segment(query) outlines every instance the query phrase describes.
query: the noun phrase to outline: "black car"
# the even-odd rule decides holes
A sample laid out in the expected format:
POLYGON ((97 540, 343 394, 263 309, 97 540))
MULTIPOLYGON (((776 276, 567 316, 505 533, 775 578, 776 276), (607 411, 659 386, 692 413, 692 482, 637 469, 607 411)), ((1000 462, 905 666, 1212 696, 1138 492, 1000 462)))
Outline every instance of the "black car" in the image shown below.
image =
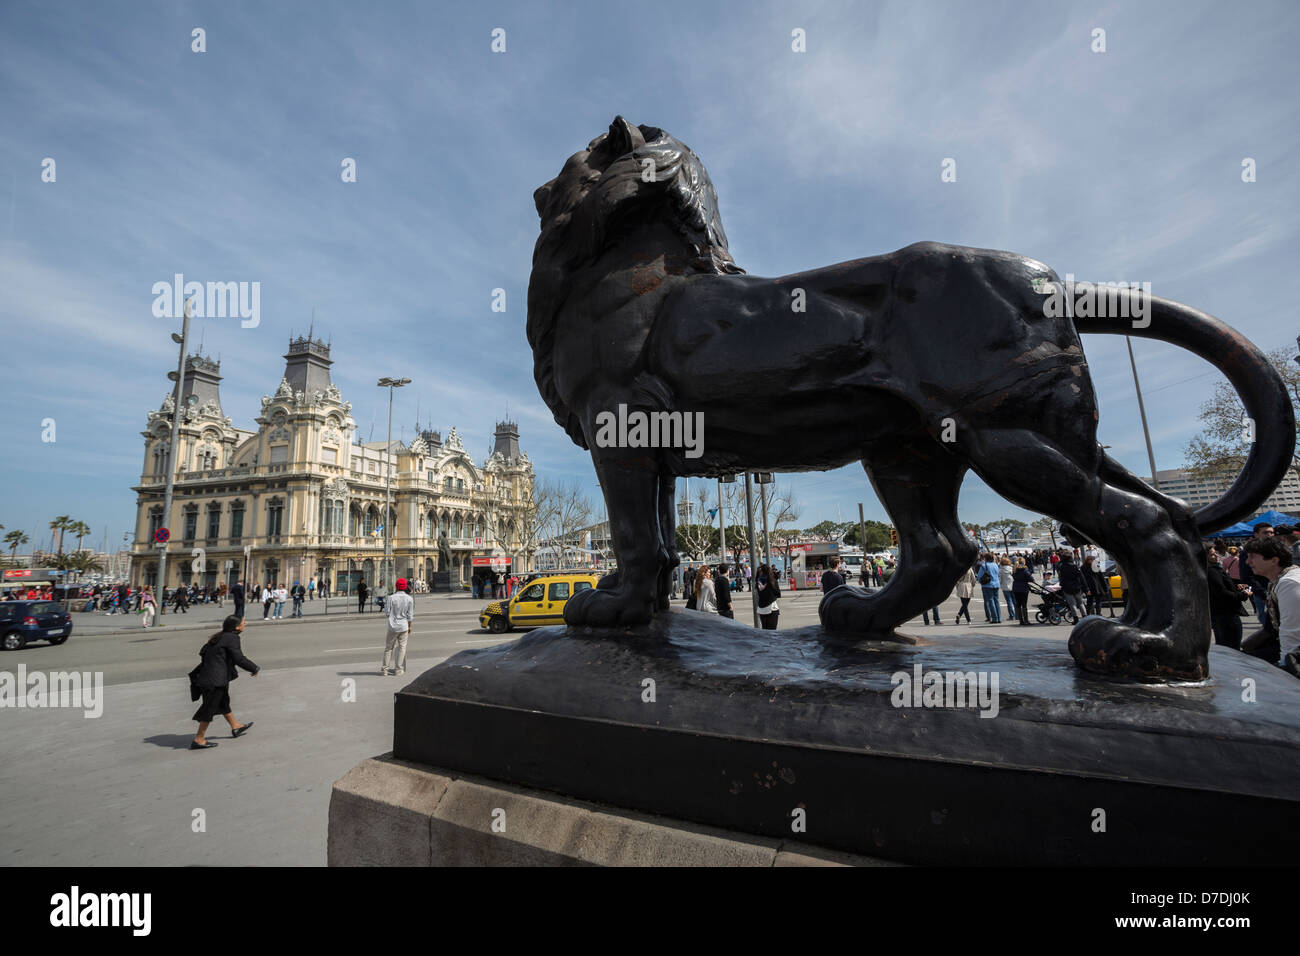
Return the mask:
POLYGON ((59 604, 51 601, 26 601, 0 601, 0 645, 5 650, 19 650, 32 640, 45 640, 55 645, 65 643, 72 631, 72 616, 64 611, 59 604))

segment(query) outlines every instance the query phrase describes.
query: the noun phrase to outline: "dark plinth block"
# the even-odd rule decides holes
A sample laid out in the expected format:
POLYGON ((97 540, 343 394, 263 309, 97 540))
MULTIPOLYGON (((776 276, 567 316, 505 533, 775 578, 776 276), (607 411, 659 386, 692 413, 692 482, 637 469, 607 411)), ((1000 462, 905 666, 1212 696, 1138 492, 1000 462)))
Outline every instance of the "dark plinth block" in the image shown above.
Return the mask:
POLYGON ((394 757, 670 817, 904 862, 995 864, 1215 864, 1292 863, 1300 850, 1300 681, 1256 659, 1215 647, 1210 654, 1212 680, 1197 685, 1159 686, 1116 683, 1080 672, 1058 640, 932 631, 913 644, 848 642, 815 628, 766 632, 710 615, 679 611, 658 617, 649 628, 623 633, 557 627, 540 629, 506 645, 463 652, 418 677, 396 695, 394 757), (915 679, 932 672, 984 675, 989 692, 996 676, 998 694, 960 706, 927 706, 922 686, 904 702, 896 673, 915 679))

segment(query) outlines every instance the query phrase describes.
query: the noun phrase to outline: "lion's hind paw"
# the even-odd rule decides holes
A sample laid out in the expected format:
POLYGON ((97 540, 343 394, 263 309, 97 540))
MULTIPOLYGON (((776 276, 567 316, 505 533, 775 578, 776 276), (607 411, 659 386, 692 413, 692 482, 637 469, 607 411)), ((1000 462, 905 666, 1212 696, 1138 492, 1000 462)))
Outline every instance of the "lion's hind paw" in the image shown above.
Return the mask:
POLYGON ((1171 680, 1203 681, 1208 675, 1208 664, 1204 655, 1183 653, 1170 637, 1099 616, 1087 616, 1071 632, 1068 645, 1071 654, 1077 663, 1087 671, 1146 682, 1161 682, 1171 680))

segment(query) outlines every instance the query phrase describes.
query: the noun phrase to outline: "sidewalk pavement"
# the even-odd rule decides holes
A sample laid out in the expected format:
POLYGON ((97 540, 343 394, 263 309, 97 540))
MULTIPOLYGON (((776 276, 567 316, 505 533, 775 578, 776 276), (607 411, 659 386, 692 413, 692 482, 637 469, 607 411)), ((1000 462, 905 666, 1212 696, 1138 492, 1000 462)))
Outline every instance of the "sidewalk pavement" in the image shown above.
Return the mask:
MULTIPOLYGON (((227 599, 222 607, 214 603, 190 605, 187 612, 169 611, 161 617, 164 629, 218 629, 225 617, 234 613, 234 603, 227 599)), ((113 614, 77 611, 72 614, 74 634, 79 632, 95 634, 142 631, 141 616, 133 612, 113 614)), ((333 597, 303 602, 303 618, 358 616, 357 598, 333 597)), ((467 603, 474 607, 485 606, 491 599, 473 598, 471 591, 462 593, 414 594, 417 610, 447 602, 460 606, 467 603)), ((263 620, 261 601, 245 604, 245 619, 250 626, 263 620)), ((291 620, 293 606, 291 601, 285 603, 282 620, 291 620)), ((381 613, 371 600, 364 614, 368 615, 381 613)), ((161 618, 155 616, 155 627, 161 618)))
POLYGON ((213 722, 208 737, 218 748, 189 751, 197 724, 190 719, 196 707, 184 678, 105 686, 102 717, 85 718, 81 709, 16 709, 5 712, 5 733, 0 748, 5 774, 5 799, 0 802, 0 866, 130 866, 325 866, 327 823, 331 785, 357 763, 392 749, 393 693, 444 657, 409 658, 405 678, 379 677, 376 665, 338 664, 263 671, 255 678, 243 673, 230 687, 235 718, 254 727, 236 741, 224 719, 213 722), (355 702, 343 702, 343 682, 355 680, 355 702), (194 832, 196 808, 205 812, 206 832, 194 832))

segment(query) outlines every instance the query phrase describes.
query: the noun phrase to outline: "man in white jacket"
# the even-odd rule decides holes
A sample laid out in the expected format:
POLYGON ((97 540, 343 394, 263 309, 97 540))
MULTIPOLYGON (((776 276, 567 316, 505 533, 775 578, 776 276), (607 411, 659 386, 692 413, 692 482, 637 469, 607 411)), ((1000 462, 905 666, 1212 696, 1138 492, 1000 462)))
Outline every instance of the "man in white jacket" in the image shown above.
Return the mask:
POLYGON ((385 609, 387 620, 387 636, 380 676, 389 676, 395 663, 396 667, 395 676, 404 676, 408 641, 413 625, 413 599, 408 592, 408 581, 404 578, 397 578, 395 592, 385 601, 385 609), (396 649, 396 662, 392 659, 396 649))
POLYGON ((1290 546, 1274 537, 1260 537, 1247 542, 1244 549, 1252 572, 1270 582, 1266 602, 1268 625, 1262 631, 1271 633, 1256 641, 1259 631, 1243 642, 1242 650, 1276 665, 1285 648, 1289 656, 1300 647, 1300 568, 1294 566, 1290 546))

